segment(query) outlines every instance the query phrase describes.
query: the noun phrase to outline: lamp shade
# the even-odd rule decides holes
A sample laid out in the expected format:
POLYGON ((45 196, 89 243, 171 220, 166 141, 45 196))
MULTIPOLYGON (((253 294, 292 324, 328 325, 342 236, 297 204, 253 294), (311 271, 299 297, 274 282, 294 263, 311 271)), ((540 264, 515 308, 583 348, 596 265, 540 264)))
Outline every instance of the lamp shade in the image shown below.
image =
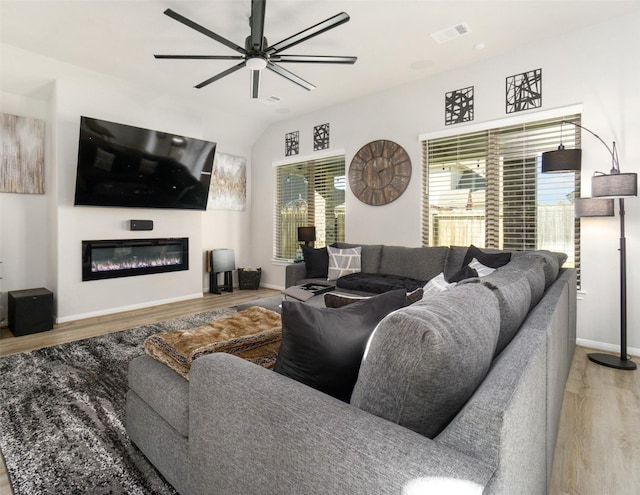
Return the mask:
POLYGON ((298 227, 298 241, 303 241, 307 242, 316 240, 316 231, 315 226, 309 226, 305 227, 298 227))
POLYGON ((574 203, 575 211, 575 217, 580 218, 585 217, 614 216, 614 203, 613 199, 603 198, 576 198, 574 203))
POLYGON ((615 198, 631 196, 637 196, 637 173, 617 173, 615 174, 610 174, 594 175, 592 178, 592 196, 602 198, 615 198))
POLYGON ((565 149, 562 145, 556 150, 542 153, 542 172, 545 173, 571 172, 580 171, 581 167, 581 159, 582 149, 565 149))

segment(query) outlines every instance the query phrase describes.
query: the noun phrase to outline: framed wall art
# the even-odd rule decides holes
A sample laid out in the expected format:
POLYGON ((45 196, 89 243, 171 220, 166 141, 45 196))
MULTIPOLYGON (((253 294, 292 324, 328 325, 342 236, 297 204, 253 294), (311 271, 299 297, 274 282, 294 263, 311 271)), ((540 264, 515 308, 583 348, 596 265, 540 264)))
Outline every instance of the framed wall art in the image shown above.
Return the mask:
POLYGON ((244 211, 246 207, 246 158, 218 152, 216 152, 212 171, 207 208, 209 210, 233 210, 244 211))
POLYGON ((0 192, 32 194, 44 194, 45 190, 44 166, 45 130, 44 121, 32 118, 17 116, 6 114, 1 114, 0 131, 0 192))

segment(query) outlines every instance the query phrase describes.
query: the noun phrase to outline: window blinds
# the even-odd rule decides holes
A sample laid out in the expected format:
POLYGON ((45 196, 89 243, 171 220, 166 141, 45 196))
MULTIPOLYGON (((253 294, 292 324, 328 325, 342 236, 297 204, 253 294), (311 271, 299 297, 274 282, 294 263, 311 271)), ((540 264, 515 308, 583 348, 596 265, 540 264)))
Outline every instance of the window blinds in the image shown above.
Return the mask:
POLYGON ((509 249, 546 249, 565 252, 569 255, 568 265, 579 262, 579 223, 574 217, 573 199, 579 196, 580 178, 578 173, 541 174, 541 153, 556 149, 561 142, 568 148, 580 148, 580 128, 562 121, 580 122, 580 114, 422 141, 423 168, 422 233, 423 245, 475 245, 479 247, 509 249))
POLYGON ((336 241, 344 241, 345 199, 345 156, 334 156, 324 158, 283 165, 274 167, 274 240, 273 251, 275 260, 292 260, 298 247, 297 228, 301 226, 316 226, 315 247, 323 247, 336 241))

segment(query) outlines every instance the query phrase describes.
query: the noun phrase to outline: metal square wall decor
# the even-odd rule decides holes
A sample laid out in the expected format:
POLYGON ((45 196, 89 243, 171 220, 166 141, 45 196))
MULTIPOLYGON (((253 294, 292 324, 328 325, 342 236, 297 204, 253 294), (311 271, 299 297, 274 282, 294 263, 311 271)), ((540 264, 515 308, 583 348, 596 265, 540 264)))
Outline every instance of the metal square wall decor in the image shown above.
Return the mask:
POLYGON ((542 97, 542 68, 511 76, 506 78, 506 113, 512 113, 541 107, 542 97))
POLYGON ((329 149, 330 135, 329 127, 329 123, 324 124, 320 125, 314 127, 313 136, 314 147, 314 151, 329 149))
POLYGON ((291 156, 299 154, 299 131, 294 131, 285 135, 285 156, 291 156))
POLYGON ((455 124, 474 120, 474 86, 456 90, 446 93, 445 98, 445 125, 455 124))

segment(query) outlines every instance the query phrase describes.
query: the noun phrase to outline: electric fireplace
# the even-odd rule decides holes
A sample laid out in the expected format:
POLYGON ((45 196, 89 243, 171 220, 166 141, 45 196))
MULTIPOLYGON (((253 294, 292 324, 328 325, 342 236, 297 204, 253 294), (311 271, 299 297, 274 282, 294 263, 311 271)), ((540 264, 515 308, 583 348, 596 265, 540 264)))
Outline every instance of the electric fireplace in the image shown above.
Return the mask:
POLYGON ((187 270, 189 269, 188 256, 188 238, 157 238, 152 239, 95 240, 82 241, 82 280, 86 281, 187 270))

